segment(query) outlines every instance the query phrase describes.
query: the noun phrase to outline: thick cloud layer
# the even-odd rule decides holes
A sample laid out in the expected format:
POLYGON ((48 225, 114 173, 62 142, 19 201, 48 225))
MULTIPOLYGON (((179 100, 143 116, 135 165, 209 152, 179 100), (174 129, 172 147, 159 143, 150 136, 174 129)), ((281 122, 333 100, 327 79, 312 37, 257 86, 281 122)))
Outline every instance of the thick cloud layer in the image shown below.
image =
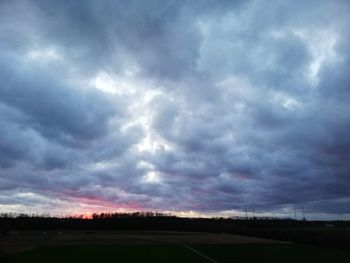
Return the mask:
POLYGON ((343 1, 195 1, 25 1, 0 1, 0 212, 76 213, 127 210, 148 210, 171 211, 186 215, 232 215, 241 213, 245 209, 255 209, 256 213, 294 216, 294 208, 304 208, 308 216, 314 218, 350 218, 350 105, 350 34, 349 2, 343 1))

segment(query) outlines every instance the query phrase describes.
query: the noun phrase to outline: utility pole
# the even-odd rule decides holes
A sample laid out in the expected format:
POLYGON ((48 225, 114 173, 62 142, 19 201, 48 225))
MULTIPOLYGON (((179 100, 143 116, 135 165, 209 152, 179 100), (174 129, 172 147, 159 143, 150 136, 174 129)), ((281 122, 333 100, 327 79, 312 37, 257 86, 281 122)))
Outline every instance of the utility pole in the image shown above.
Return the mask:
POLYGON ((246 219, 248 219, 248 215, 247 208, 245 206, 245 211, 246 219))
POLYGON ((303 206, 302 208, 303 218, 304 222, 306 220, 305 215, 305 211, 303 206))

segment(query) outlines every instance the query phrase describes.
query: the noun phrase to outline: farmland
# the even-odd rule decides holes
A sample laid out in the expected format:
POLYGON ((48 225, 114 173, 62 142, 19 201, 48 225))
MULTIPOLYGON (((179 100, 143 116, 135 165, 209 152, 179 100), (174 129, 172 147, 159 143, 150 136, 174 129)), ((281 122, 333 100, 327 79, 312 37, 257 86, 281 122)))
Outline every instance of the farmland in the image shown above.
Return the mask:
POLYGON ((221 233, 180 232, 168 231, 20 231, 10 233, 0 239, 1 248, 6 254, 4 259, 10 262, 95 262, 103 260, 117 262, 235 262, 293 262, 305 260, 316 260, 320 262, 329 262, 330 260, 349 261, 350 255, 347 251, 333 248, 324 248, 308 245, 303 245, 266 239, 221 233))
POLYGON ((248 220, 215 218, 210 219, 198 218, 179 218, 165 215, 144 214, 112 214, 100 216, 96 216, 90 220, 79 218, 59 218, 34 216, 0 217, 0 255, 2 262, 95 262, 103 260, 117 262, 270 262, 300 262, 304 261, 331 262, 350 262, 350 231, 349 222, 345 221, 324 222, 320 221, 306 221, 254 218, 248 220))

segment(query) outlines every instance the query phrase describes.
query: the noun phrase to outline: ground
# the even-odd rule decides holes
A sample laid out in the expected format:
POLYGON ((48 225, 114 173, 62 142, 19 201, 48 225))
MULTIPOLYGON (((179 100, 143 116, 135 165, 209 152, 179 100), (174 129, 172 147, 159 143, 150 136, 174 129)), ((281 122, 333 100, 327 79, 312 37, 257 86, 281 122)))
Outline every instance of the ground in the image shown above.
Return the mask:
POLYGON ((147 231, 138 232, 107 231, 26 231, 22 232, 12 232, 0 237, 0 247, 5 254, 7 262, 95 262, 99 261, 128 262, 243 262, 301 262, 305 261, 314 262, 328 262, 333 261, 350 262, 350 253, 341 250, 316 247, 289 243, 272 240, 221 233, 165 232, 147 231))

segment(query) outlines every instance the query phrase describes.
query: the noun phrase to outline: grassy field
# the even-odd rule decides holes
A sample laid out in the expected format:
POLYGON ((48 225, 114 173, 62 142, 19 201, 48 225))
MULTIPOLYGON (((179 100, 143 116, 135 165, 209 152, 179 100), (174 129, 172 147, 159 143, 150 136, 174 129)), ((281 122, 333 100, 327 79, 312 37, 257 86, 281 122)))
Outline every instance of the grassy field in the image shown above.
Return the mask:
POLYGON ((13 254, 8 258, 8 262, 33 262, 37 263, 42 262, 103 262, 183 262, 210 262, 210 260, 204 258, 192 250, 193 249, 202 253, 217 262, 267 262, 271 263, 278 262, 345 262, 350 262, 350 253, 340 250, 293 244, 236 244, 234 245, 192 245, 189 247, 178 245, 129 245, 107 246, 45 246, 22 252, 13 254))
POLYGON ((9 259, 9 262, 36 262, 34 263, 45 262, 59 263, 68 262, 92 262, 156 262, 208 262, 208 261, 184 247, 180 246, 162 245, 122 245, 118 246, 62 246, 42 247, 12 255, 9 259))
POLYGON ((233 245, 207 245, 193 246, 193 247, 219 262, 242 262, 246 263, 255 262, 266 262, 273 263, 281 262, 285 263, 294 262, 292 263, 301 262, 346 262, 350 262, 350 253, 342 250, 325 248, 306 245, 292 244, 237 244, 233 245))
POLYGON ((10 233, 0 236, 0 248, 7 256, 2 258, 0 252, 0 262, 22 262, 27 263, 54 262, 82 262, 86 263, 93 262, 177 262, 183 263, 190 262, 266 262, 270 263, 279 262, 350 262, 350 251, 345 250, 313 245, 306 245, 252 237, 222 233, 183 232, 161 231, 23 231, 10 233))

